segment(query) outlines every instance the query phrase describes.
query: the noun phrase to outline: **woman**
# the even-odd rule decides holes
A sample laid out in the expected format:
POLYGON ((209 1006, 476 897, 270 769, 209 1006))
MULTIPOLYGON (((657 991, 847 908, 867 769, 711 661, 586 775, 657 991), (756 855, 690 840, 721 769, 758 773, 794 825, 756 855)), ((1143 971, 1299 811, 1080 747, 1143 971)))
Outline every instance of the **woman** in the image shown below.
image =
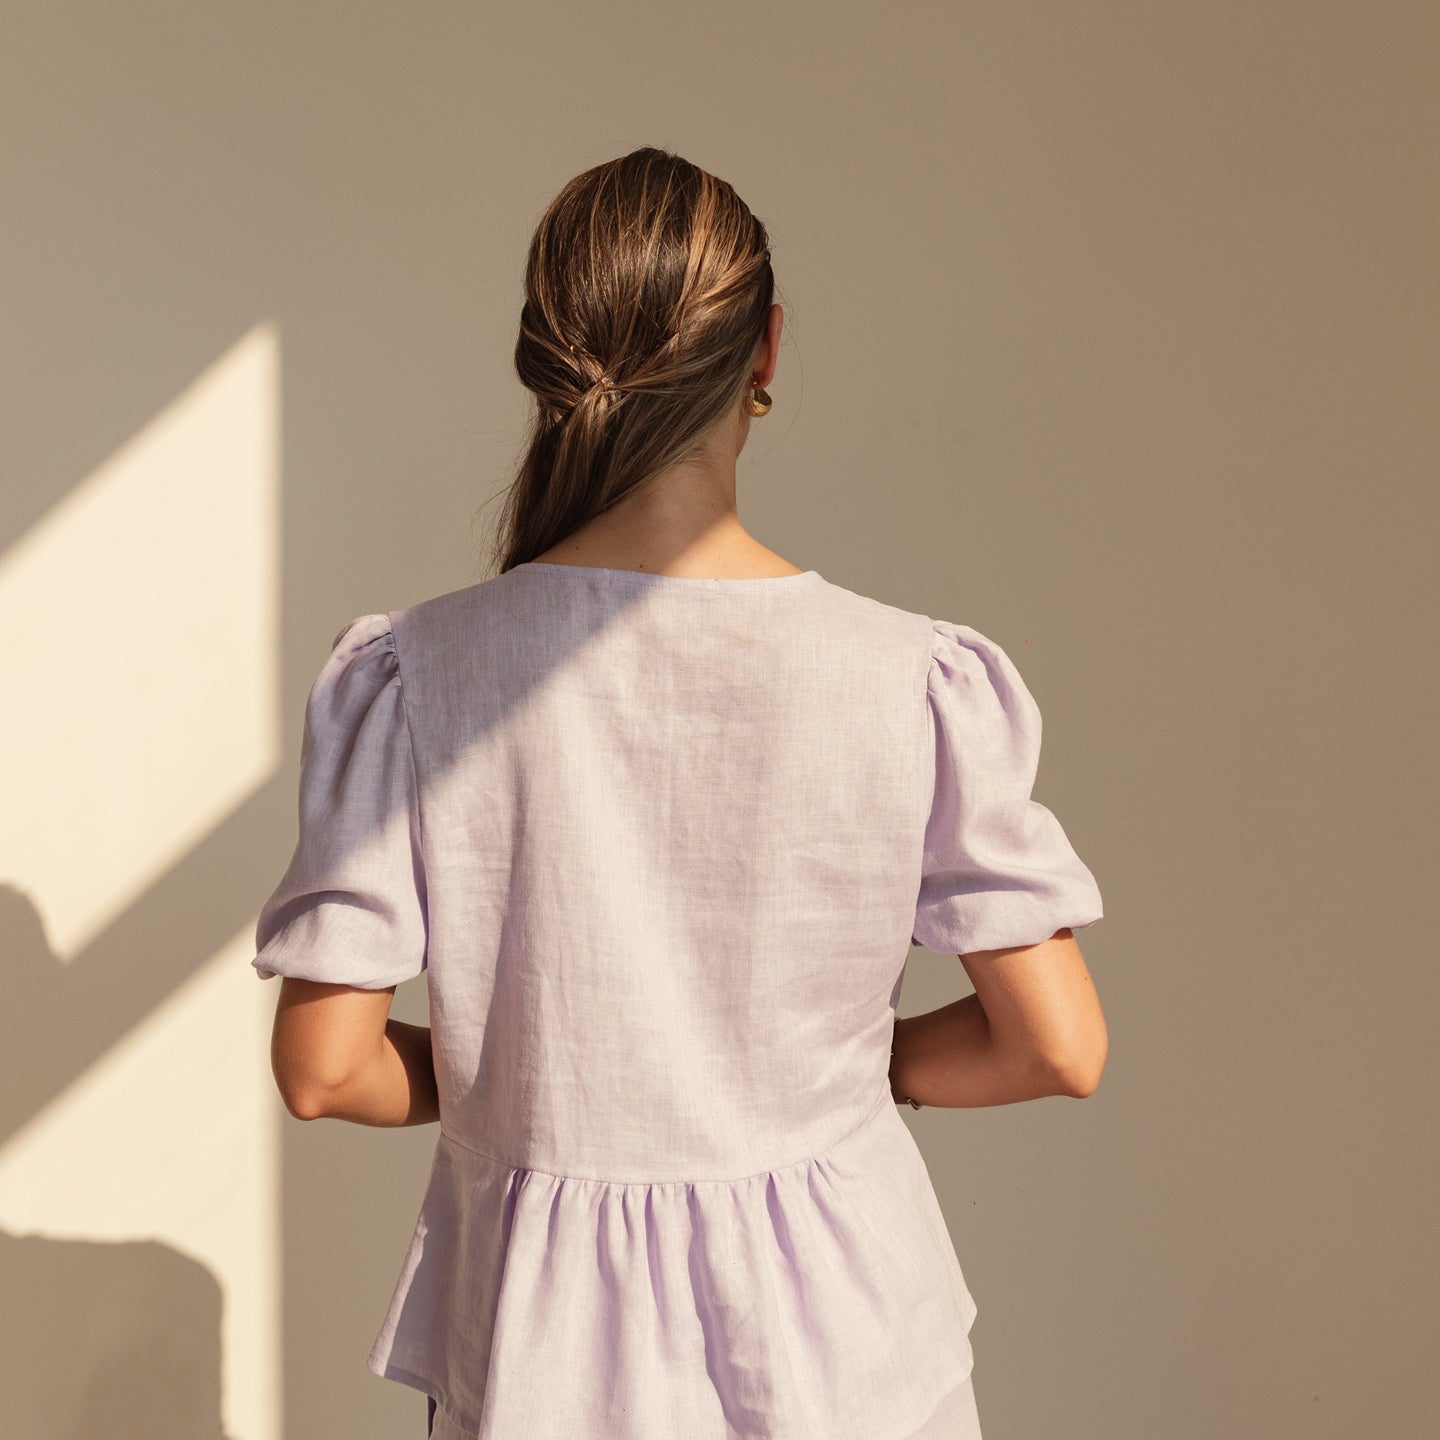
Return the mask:
POLYGON ((977 1106, 1093 1090, 1105 1057, 1105 1026, 1072 931, 1102 918, 1099 890, 1051 812, 1030 797, 1041 735, 1038 709, 1006 654, 973 628, 884 605, 791 564, 746 533, 736 513, 735 467, 753 419, 766 414, 781 334, 766 230, 728 185, 669 152, 647 147, 576 177, 543 216, 530 249, 515 365, 539 404, 529 449, 508 499, 496 576, 395 612, 357 617, 338 635, 307 700, 297 850, 257 923, 257 971, 285 977, 274 1026, 274 1073, 291 1114, 381 1125, 441 1123, 423 1206, 368 1367, 426 1393, 436 1440, 723 1440, 935 1440, 978 1435, 969 1334, 976 1313, 926 1169, 896 1105, 977 1106), (911 943, 959 956, 977 993, 897 1025, 894 1009, 911 943), (394 986, 426 971, 431 1028, 388 1018, 394 986))

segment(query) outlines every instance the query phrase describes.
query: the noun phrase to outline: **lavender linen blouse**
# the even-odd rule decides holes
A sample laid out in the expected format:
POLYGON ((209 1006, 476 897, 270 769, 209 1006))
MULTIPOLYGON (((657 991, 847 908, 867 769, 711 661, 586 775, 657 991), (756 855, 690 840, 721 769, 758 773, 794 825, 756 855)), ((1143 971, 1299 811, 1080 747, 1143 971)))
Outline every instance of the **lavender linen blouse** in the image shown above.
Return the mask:
POLYGON ((948 954, 1031 944, 1102 918, 1099 888, 1050 810, 1031 798, 1042 734, 1039 710, 1008 655, 973 628, 897 608, 830 583, 816 571, 766 578, 693 578, 535 561, 400 611, 360 616, 341 629, 306 701, 297 847, 256 928, 256 971, 377 990, 426 972, 441 1120, 426 1193, 368 1368, 435 1398, 435 1440, 901 1440, 930 1433, 974 1363, 968 1334, 977 1313, 922 1157, 888 1089, 892 1023, 911 944, 948 954))

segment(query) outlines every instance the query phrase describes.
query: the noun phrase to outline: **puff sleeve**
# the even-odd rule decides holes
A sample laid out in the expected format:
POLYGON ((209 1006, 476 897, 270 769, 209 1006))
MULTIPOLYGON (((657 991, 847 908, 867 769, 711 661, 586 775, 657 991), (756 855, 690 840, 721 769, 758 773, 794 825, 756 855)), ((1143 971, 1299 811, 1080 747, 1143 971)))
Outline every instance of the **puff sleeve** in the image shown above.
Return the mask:
POLYGON ((936 952, 958 954, 1041 943, 1063 927, 1082 928, 1102 919, 1102 900, 1093 874, 1076 854, 1055 814, 1031 796, 1038 768, 1042 726, 1039 709, 1012 661, 997 644, 965 624, 933 621, 927 692, 934 742, 935 775, 912 942, 936 952))
POLYGON ((417 787, 397 654, 389 616, 377 614, 352 619, 337 635, 307 699, 300 765, 298 839, 287 870, 260 912, 255 935, 257 953, 252 963, 262 980, 282 975, 366 989, 385 989, 426 969, 428 928, 417 787))

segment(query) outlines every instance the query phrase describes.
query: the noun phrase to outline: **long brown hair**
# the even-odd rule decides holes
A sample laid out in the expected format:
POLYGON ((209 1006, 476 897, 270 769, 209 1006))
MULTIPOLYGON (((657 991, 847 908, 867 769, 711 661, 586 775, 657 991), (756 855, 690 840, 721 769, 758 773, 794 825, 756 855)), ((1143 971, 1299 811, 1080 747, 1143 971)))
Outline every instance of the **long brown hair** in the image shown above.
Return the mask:
POLYGON ((673 464, 693 457, 706 431, 739 402, 762 344, 775 289, 767 231, 729 184, 668 150, 647 146, 579 174, 560 191, 537 226, 529 250, 515 364, 520 379, 537 399, 525 456, 506 494, 494 554, 500 573, 534 558, 673 464))

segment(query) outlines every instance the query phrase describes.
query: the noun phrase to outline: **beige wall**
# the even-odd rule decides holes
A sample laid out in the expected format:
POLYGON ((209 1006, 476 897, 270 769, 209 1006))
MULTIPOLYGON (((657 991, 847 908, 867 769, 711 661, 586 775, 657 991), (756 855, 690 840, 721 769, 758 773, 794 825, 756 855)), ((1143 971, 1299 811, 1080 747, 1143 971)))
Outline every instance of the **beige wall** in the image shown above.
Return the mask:
MULTIPOLYGON (((1040 701, 1047 732, 1038 788, 1100 880, 1108 916, 1081 939, 1110 1022, 1110 1064, 1095 1096, 972 1112, 910 1111, 978 1305, 976 1391, 990 1440, 1433 1436, 1440 1422, 1431 1375, 1436 1316, 1431 919, 1436 762, 1437 11, 1427 4, 599 6, 282 5, 30 4, 0 20, 0 142, 4 156, 1 586, 7 635, 0 927, 8 991, 0 1091, 0 1430, 37 1437, 119 1430, 175 1439, 421 1436, 424 1399, 362 1368, 407 1241, 435 1135, 290 1121, 270 1086, 266 1045, 273 994, 248 968, 254 914, 289 854, 303 695, 340 623, 478 579, 476 545, 520 443, 525 401, 510 368, 525 244, 543 205, 569 175, 645 142, 666 145, 729 179, 770 225, 788 325, 770 413, 742 458, 741 517, 768 545, 848 588, 979 628, 1008 648, 1040 701)), ((916 951, 901 1010, 927 1009, 969 989, 959 963, 916 951)), ((424 1020, 424 986, 408 985, 396 1013, 424 1020)))

